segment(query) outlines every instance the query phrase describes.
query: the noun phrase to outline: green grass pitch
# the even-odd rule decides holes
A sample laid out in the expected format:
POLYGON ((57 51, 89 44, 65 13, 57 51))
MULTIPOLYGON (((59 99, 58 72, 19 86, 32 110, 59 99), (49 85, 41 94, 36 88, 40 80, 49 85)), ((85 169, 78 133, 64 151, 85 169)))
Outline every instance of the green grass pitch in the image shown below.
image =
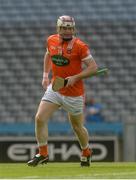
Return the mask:
POLYGON ((103 179, 136 179, 136 163, 92 163, 90 167, 80 167, 79 163, 51 163, 51 162, 45 165, 40 165, 37 167, 28 167, 26 164, 22 163, 13 164, 9 163, 0 163, 0 178, 3 179, 54 179, 103 179))

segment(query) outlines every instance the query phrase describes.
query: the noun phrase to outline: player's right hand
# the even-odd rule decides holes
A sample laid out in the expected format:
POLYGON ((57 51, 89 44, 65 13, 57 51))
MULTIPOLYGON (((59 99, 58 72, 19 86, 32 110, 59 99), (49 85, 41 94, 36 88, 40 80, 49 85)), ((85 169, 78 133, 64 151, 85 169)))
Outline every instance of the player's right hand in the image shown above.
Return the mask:
POLYGON ((45 90, 46 90, 49 84, 49 82, 50 82, 48 77, 43 77, 42 84, 42 85, 44 89, 45 90))

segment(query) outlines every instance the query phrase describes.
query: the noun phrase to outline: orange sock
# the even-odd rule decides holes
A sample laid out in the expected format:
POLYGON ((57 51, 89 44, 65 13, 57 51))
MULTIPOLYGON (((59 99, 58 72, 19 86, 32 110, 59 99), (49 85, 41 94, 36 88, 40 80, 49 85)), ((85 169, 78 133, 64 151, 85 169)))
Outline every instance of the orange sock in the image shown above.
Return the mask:
POLYGON ((82 150, 82 156, 86 156, 86 157, 90 155, 91 153, 91 151, 89 147, 87 147, 87 148, 82 150))
POLYGON ((39 149, 39 154, 43 156, 47 156, 48 154, 48 146, 46 145, 42 145, 44 146, 40 146, 39 149))

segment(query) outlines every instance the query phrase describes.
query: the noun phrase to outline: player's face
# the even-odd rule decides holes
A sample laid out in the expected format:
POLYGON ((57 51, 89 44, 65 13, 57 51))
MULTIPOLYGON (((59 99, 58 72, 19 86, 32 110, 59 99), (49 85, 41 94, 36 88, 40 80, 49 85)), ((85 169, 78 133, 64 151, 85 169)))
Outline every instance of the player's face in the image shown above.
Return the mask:
POLYGON ((60 29, 59 33, 64 40, 71 40, 73 35, 74 35, 74 28, 72 27, 60 27, 60 29))

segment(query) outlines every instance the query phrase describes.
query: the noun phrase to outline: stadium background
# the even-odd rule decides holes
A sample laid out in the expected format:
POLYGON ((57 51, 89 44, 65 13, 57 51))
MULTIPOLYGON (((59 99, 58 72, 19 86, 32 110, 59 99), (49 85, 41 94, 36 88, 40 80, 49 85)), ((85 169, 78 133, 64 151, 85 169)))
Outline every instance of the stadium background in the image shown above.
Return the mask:
MULTIPOLYGON (((92 125, 95 130, 90 132, 95 135, 105 135, 107 136, 114 135, 121 139, 121 143, 123 143, 123 138, 127 139, 124 134, 124 124, 135 123, 136 110, 136 70, 136 64, 135 60, 136 48, 136 0, 94 0, 75 1, 71 0, 65 2, 62 0, 56 0, 52 1, 46 0, 11 0, 0 0, 0 134, 3 136, 34 135, 34 118, 37 107, 44 92, 41 86, 43 61, 44 52, 45 52, 44 46, 45 40, 49 35, 56 32, 56 19, 61 15, 67 14, 73 16, 75 19, 79 37, 90 45, 92 54, 100 67, 107 67, 110 69, 108 78, 94 78, 85 80, 86 93, 86 97, 89 101, 90 97, 94 97, 96 101, 101 103, 105 106, 103 113, 107 123, 103 125, 92 125)), ((57 121, 57 125, 52 123, 50 124, 50 133, 52 136, 61 135, 61 130, 68 135, 69 129, 64 129, 64 125, 60 130, 58 123, 65 125, 67 117, 65 111, 57 111, 51 119, 51 123, 57 121)), ((136 145, 136 141, 134 138, 135 134, 131 134, 136 145)), ((134 158, 136 159, 136 154, 134 154, 134 158)), ((92 128, 90 124, 88 128, 92 128)), ((134 152, 136 147, 134 146, 134 152)))

